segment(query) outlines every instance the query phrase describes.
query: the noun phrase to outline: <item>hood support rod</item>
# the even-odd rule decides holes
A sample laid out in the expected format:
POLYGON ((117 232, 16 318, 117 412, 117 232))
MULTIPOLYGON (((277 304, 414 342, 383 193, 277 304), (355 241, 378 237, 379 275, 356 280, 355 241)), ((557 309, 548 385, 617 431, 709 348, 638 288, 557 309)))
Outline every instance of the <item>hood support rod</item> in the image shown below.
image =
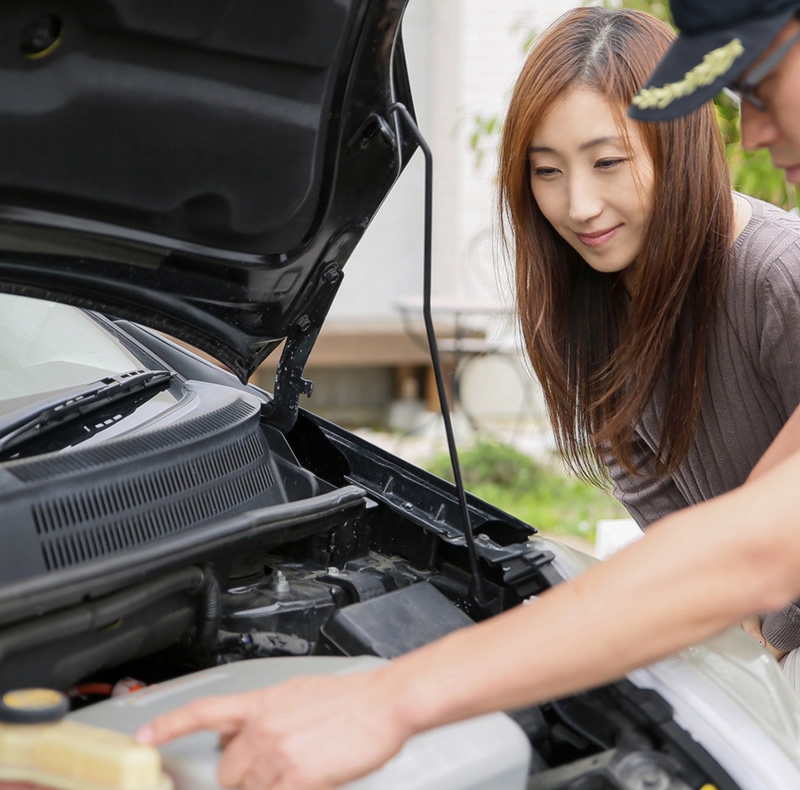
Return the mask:
POLYGON ((389 113, 399 117, 419 144, 425 157, 424 271, 423 296, 423 316, 430 353, 453 473, 463 521, 463 528, 468 555, 472 580, 470 594, 480 610, 486 609, 490 602, 486 596, 478 566, 477 555, 468 506, 452 425, 431 311, 432 263, 433 160, 430 149, 406 106, 401 103, 395 103, 389 106, 389 113))

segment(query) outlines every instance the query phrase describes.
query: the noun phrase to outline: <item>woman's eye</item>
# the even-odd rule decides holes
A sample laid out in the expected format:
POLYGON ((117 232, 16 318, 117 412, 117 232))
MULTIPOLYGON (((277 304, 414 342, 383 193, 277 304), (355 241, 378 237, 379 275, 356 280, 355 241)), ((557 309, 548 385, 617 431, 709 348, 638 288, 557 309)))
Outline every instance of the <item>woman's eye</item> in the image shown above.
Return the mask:
POLYGON ((533 174, 536 176, 549 176, 554 175, 559 172, 556 168, 548 167, 535 167, 533 170, 533 174))
POLYGON ((600 169, 610 169, 624 162, 626 160, 622 158, 618 158, 616 159, 606 159, 598 161, 595 166, 600 169))

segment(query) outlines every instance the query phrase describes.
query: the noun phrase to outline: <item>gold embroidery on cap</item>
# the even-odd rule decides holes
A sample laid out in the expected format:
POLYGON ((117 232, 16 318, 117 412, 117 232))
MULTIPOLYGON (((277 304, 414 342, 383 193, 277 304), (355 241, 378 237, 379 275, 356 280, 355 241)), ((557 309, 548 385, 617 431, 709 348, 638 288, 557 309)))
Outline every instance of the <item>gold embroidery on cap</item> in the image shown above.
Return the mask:
POLYGON ((714 50, 705 55, 702 62, 686 73, 682 80, 667 84, 661 87, 654 87, 641 90, 633 99, 632 103, 640 109, 656 108, 661 110, 677 99, 691 94, 698 88, 710 84, 727 71, 735 60, 745 52, 740 39, 736 38, 724 46, 714 50))

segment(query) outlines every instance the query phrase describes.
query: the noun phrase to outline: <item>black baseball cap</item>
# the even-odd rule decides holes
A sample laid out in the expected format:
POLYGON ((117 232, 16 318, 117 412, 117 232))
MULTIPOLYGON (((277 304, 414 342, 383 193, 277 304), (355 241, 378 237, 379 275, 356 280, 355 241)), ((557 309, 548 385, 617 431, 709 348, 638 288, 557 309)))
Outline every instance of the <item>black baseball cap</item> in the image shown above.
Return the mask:
POLYGON ((748 68, 771 43, 785 25, 800 9, 800 0, 671 0, 670 7, 679 35, 643 88, 634 98, 628 115, 636 120, 653 121, 674 119, 696 109, 745 72, 748 68))

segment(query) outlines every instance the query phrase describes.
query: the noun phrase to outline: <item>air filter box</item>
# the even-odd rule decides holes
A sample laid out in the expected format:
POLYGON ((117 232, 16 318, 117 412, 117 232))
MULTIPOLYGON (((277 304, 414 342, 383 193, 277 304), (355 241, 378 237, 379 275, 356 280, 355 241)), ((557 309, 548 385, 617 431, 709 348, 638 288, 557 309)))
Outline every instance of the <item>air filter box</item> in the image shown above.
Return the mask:
POLYGON ((458 629, 474 624, 472 620, 430 583, 421 582, 363 602, 351 605, 337 611, 321 629, 322 638, 316 652, 342 654, 348 656, 373 655, 385 658, 393 658, 422 646, 458 629))

